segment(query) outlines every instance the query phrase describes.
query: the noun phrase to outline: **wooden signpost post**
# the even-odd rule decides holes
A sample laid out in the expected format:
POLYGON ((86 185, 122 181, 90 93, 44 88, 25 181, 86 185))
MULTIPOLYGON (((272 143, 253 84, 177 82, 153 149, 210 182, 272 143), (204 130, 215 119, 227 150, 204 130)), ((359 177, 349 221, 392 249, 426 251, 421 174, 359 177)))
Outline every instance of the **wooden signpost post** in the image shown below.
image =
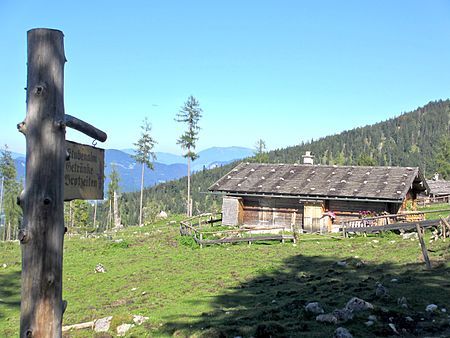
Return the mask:
POLYGON ((23 222, 19 233, 22 255, 22 275, 20 337, 51 338, 62 336, 62 316, 67 304, 62 297, 63 239, 65 230, 63 204, 67 192, 69 199, 82 198, 94 199, 103 197, 103 154, 101 150, 95 150, 64 141, 66 126, 76 129, 102 142, 106 140, 105 133, 80 120, 64 113, 64 65, 66 61, 64 51, 63 34, 60 30, 44 29, 28 30, 27 112, 25 120, 18 124, 18 128, 26 137, 26 186, 18 199, 18 204, 23 208, 23 222), (78 192, 71 190, 64 191, 67 185, 81 188, 78 192), (72 155, 72 164, 65 165, 72 155), (81 162, 75 164, 74 159, 81 162))

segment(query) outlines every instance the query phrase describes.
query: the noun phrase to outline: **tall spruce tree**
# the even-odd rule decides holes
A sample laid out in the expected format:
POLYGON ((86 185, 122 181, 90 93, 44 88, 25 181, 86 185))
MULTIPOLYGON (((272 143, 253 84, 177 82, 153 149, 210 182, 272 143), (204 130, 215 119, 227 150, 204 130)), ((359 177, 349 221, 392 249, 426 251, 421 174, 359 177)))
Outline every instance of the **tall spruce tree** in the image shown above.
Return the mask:
POLYGON ((3 150, 2 148, 0 159, 0 176, 2 179, 3 184, 2 195, 2 209, 0 212, 3 216, 0 220, 0 225, 3 225, 3 239, 6 240, 14 239, 17 232, 22 211, 20 207, 17 205, 16 200, 20 192, 21 184, 16 181, 16 174, 17 174, 14 162, 11 153, 6 144, 3 150))
POLYGON ((255 154, 255 160, 257 163, 261 163, 268 162, 268 157, 265 140, 259 139, 256 142, 254 148, 255 146, 254 156, 255 154))
POLYGON ((181 145, 182 149, 188 151, 183 156, 188 159, 187 200, 187 215, 192 217, 192 210, 191 189, 190 185, 191 167, 191 162, 198 158, 200 156, 195 151, 196 143, 198 139, 198 135, 200 128, 198 124, 199 121, 202 116, 202 110, 200 107, 199 101, 191 95, 180 109, 176 116, 175 121, 185 123, 187 124, 187 129, 176 142, 181 145))
POLYGON ((144 175, 145 166, 152 170, 154 169, 153 163, 156 159, 156 155, 153 151, 154 145, 158 143, 156 142, 150 134, 151 130, 151 125, 146 117, 143 122, 141 126, 141 136, 138 141, 134 144, 136 148, 135 151, 135 155, 131 156, 139 163, 141 163, 141 188, 140 197, 139 220, 139 225, 142 226, 143 206, 144 175))

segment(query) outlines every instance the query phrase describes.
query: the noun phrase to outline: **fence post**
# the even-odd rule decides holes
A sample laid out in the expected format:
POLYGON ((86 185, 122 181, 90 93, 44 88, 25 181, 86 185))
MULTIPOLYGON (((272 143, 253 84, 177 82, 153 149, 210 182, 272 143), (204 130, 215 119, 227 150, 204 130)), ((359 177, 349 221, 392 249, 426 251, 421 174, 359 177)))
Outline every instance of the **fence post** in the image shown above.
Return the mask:
POLYGON ((22 273, 20 337, 62 337, 62 319, 64 308, 62 293, 63 240, 64 232, 63 193, 64 164, 66 159, 63 91, 64 87, 64 66, 65 60, 63 37, 62 31, 47 29, 33 29, 27 32, 28 53, 27 86, 27 112, 25 120, 17 128, 26 136, 26 186, 18 201, 23 210, 23 224, 19 233, 22 255, 22 273))
POLYGON ((427 248, 426 248, 423 236, 422 230, 419 224, 416 224, 416 227, 418 235, 419 241, 424 259, 427 269, 431 269, 432 268, 431 263, 428 256, 427 248))

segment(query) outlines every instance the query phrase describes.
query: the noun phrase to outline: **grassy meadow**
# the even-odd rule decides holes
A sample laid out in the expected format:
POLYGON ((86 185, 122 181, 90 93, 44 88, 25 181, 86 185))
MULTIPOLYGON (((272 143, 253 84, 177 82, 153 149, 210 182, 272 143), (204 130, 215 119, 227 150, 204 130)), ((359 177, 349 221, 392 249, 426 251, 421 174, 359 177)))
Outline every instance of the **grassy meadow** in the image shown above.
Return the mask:
MULTIPOLYGON (((417 240, 405 240, 393 233, 344 239, 330 236, 303 235, 297 244, 280 242, 210 246, 200 249, 188 238, 179 236, 178 225, 163 221, 141 227, 133 227, 93 238, 65 236, 63 298, 69 302, 64 317, 64 326, 109 316, 114 316, 109 334, 96 334, 90 330, 78 330, 65 333, 64 337, 115 337, 115 328, 122 323, 132 323, 132 314, 150 317, 147 322, 130 330, 127 337, 331 337, 338 326, 344 326, 356 337, 396 336, 388 324, 393 324, 402 336, 450 336, 449 316, 450 312, 450 240, 445 241, 426 242, 433 265, 431 272, 426 270, 417 240), (317 323, 314 317, 305 312, 304 304, 319 300, 327 313, 344 306, 354 295, 372 303, 375 309, 356 315, 354 319, 340 325, 317 323), (380 281, 388 290, 387 296, 380 298, 375 295, 376 285, 380 281), (427 313, 424 308, 433 302, 440 308, 435 313, 427 313), (364 323, 369 315, 377 315, 377 321, 368 328, 364 323), (104 265, 107 273, 93 273, 97 262, 104 265), (403 307, 396 301, 401 297, 406 297, 408 308, 403 307)), ((0 243, 0 337, 17 337, 19 328, 20 276, 21 260, 19 243, 0 243)))

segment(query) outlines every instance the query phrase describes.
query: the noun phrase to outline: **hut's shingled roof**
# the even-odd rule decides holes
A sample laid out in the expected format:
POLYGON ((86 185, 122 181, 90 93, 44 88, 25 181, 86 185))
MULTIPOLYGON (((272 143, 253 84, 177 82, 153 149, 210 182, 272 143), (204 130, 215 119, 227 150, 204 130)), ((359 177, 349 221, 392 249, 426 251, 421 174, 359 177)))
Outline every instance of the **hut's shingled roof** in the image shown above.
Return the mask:
POLYGON ((420 190, 424 190, 428 188, 418 167, 384 167, 350 166, 305 165, 287 164, 273 164, 241 163, 209 188, 210 191, 240 194, 287 195, 298 197, 304 196, 322 198, 345 198, 395 200, 402 201, 413 184, 420 190))
POLYGON ((443 196, 450 195, 450 181, 442 180, 428 180, 427 182, 430 189, 430 194, 438 196, 443 196))

